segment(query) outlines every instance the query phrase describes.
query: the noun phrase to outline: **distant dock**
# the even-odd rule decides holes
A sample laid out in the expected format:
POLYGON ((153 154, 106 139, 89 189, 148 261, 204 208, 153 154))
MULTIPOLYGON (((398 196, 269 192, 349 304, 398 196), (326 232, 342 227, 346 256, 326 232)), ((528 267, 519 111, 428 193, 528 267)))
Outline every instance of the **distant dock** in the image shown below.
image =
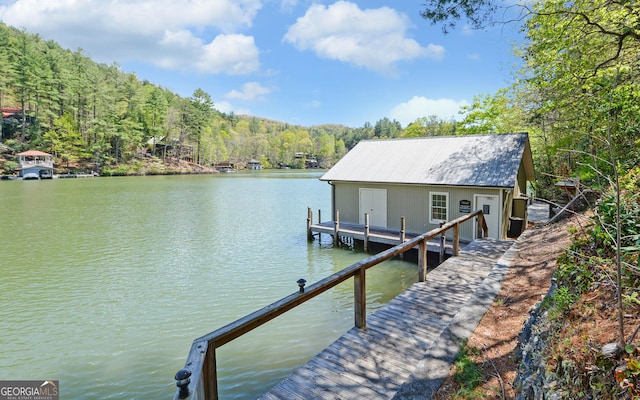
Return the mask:
POLYGON ((64 179, 73 178, 90 178, 99 177, 99 173, 91 172, 93 173, 89 173, 61 174, 55 175, 54 178, 64 179))

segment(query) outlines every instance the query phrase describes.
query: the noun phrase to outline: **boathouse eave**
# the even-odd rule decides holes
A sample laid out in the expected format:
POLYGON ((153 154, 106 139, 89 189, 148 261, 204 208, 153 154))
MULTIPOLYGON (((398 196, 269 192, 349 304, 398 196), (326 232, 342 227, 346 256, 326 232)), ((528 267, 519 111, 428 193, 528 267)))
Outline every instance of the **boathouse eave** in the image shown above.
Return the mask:
POLYGON ((374 181, 365 181, 335 180, 319 179, 328 183, 334 187, 336 183, 341 184, 368 184, 373 185, 396 186, 430 187, 446 188, 469 189, 479 188, 484 189, 494 189, 498 190, 505 189, 507 190, 512 189, 516 186, 515 180, 511 186, 488 186, 478 185, 474 186, 466 185, 455 185, 439 183, 429 183, 407 182, 401 182, 403 183, 396 182, 374 181))

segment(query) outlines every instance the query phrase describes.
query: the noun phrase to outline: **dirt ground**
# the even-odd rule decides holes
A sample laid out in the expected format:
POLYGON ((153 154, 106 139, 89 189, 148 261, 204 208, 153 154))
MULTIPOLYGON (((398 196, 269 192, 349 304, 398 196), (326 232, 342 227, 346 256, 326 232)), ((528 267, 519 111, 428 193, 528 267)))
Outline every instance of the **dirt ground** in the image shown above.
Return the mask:
MULTIPOLYGON (((517 254, 511 267, 503 281, 500 293, 481 321, 466 345, 470 348, 476 349, 471 358, 478 364, 482 364, 485 372, 484 381, 476 391, 486 399, 515 399, 516 392, 512 386, 518 365, 514 356, 519 334, 534 304, 542 299, 549 289, 552 276, 556 268, 556 258, 570 244, 569 225, 580 223, 579 216, 575 216, 569 219, 544 227, 531 227, 524 232, 518 240, 517 254)), ((450 374, 437 393, 433 396, 434 400, 454 399, 460 388, 452 378, 453 366, 450 374)))

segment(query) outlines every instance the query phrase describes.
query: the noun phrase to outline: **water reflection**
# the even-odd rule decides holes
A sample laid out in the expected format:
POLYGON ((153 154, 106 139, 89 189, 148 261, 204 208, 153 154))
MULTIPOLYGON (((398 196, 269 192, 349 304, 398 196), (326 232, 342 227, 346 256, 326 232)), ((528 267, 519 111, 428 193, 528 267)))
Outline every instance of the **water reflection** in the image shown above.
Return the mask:
MULTIPOLYGON (((5 379, 58 379, 65 398, 171 398, 175 390, 174 373, 184 365, 192 340, 297 291, 296 279, 305 278, 309 285, 369 255, 329 248, 329 240, 307 244, 305 226, 308 206, 329 216, 330 187, 318 179, 322 172, 258 171, 212 176, 188 176, 39 181, 35 182, 0 182, 0 196, 3 200, 0 263, 0 319, 3 323, 0 344, 0 375, 5 379)), ((251 333, 219 349, 220 391, 224 399, 255 398, 353 326, 353 284, 350 280, 251 333)), ((369 270, 367 277, 368 311, 373 311, 418 278, 415 264, 394 260, 369 270)))

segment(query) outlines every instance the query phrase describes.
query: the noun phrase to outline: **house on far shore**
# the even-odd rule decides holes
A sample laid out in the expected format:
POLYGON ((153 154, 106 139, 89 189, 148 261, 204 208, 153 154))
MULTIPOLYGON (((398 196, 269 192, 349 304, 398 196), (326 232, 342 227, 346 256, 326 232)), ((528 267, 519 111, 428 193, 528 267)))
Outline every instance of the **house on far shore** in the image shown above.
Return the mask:
POLYGON ((224 161, 224 162, 217 163, 214 168, 220 172, 232 172, 236 170, 235 165, 235 164, 228 161, 224 161))
MULTIPOLYGON (((415 138, 361 141, 319 179, 329 182, 332 187, 332 216, 339 210, 341 222, 364 225, 365 213, 369 215, 369 222, 372 227, 400 230, 402 217, 406 220, 406 231, 419 234, 438 227, 441 222, 450 221, 479 209, 484 211, 489 236, 498 239, 518 236, 527 227, 527 182, 535 179, 528 133, 502 134, 415 138)), ((477 230, 473 223, 461 224, 460 232, 461 240, 470 241, 475 239, 477 230)))
POLYGON ((53 159, 53 155, 43 152, 35 150, 31 150, 23 152, 17 154, 18 158, 18 163, 19 165, 17 169, 19 177, 25 179, 51 179, 53 176, 54 166, 53 159))
POLYGON ((252 159, 248 161, 247 168, 247 169, 254 170, 260 170, 262 169, 262 165, 258 160, 252 159))

